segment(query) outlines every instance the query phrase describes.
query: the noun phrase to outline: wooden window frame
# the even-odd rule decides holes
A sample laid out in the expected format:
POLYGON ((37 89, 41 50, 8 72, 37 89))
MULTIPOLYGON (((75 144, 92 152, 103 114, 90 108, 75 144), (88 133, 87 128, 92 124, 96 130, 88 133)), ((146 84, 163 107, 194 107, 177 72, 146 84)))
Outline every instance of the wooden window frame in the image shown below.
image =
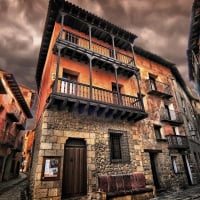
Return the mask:
POLYGON ((161 128, 161 126, 159 125, 155 125, 154 123, 154 127, 153 125, 154 129, 156 140, 158 140, 162 139, 161 128), (159 138, 158 136, 159 134, 159 138))
POLYGON ((44 180, 56 180, 60 179, 60 171, 61 161, 61 157, 55 156, 44 156, 43 159, 42 175, 41 179, 44 180))

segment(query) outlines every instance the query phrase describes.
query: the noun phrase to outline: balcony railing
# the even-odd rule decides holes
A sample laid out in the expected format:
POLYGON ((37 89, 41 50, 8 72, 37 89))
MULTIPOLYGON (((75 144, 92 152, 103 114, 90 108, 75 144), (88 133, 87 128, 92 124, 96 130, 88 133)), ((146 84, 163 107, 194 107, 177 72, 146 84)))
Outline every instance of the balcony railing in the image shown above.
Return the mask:
POLYGON ((182 124, 184 123, 183 119, 182 114, 181 112, 176 112, 176 111, 163 108, 161 108, 160 113, 160 120, 164 122, 167 122, 171 124, 178 124, 176 125, 182 124))
POLYGON ((0 135, 0 144, 10 147, 14 147, 15 143, 15 136, 14 136, 10 133, 5 132, 1 132, 0 135))
POLYGON ((198 134, 198 130, 196 129, 191 129, 189 130, 189 134, 188 138, 193 140, 196 141, 200 141, 200 135, 198 134))
POLYGON ((150 94, 156 95, 160 97, 168 98, 172 97, 171 90, 169 85, 158 81, 152 81, 151 79, 148 79, 147 81, 146 79, 147 93, 150 94))
POLYGON ((78 98, 91 100, 97 102, 102 102, 107 104, 111 104, 118 105, 131 108, 138 110, 143 110, 143 106, 142 102, 138 97, 122 94, 118 97, 117 92, 112 91, 93 86, 92 85, 92 89, 90 92, 90 86, 86 84, 81 83, 59 78, 58 81, 59 88, 58 92, 70 96, 74 96, 78 98))
POLYGON ((168 148, 171 149, 188 149, 189 147, 188 141, 186 136, 178 135, 169 135, 167 136, 168 142, 168 148))
POLYGON ((122 120, 133 121, 135 122, 142 119, 146 118, 147 114, 144 109, 142 97, 140 96, 137 97, 124 94, 119 94, 116 92, 94 86, 91 86, 86 84, 73 81, 62 78, 56 79, 53 91, 49 97, 47 109, 51 106, 55 106, 55 105, 59 107, 59 109, 66 110, 70 112, 75 112, 80 114, 93 115, 93 114, 98 117, 118 119, 122 120))
MULTIPOLYGON (((97 42, 92 41, 91 44, 91 48, 90 45, 90 40, 85 38, 70 32, 69 32, 65 30, 62 33, 62 37, 61 35, 62 40, 65 40, 78 46, 89 50, 89 49, 94 52, 102 55, 107 57, 114 58, 114 52, 113 48, 106 46, 103 45, 97 42)), ((117 51, 116 52, 116 60, 117 60, 123 63, 130 65, 134 65, 133 57, 124 54, 124 53, 117 51)))
POLYGON ((6 106, 7 110, 7 114, 11 119, 13 122, 18 122, 20 117, 20 113, 18 109, 17 109, 15 104, 8 104, 7 108, 6 106))

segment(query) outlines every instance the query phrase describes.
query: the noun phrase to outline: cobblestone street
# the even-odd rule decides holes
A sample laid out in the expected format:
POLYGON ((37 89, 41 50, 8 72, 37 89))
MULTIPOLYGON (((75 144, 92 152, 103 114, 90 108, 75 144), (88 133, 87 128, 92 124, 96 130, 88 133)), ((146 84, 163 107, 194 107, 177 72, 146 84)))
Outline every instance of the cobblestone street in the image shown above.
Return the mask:
POLYGON ((155 198, 150 199, 153 200, 200 200, 200 184, 193 186, 191 186, 188 188, 184 190, 182 190, 175 192, 170 191, 161 193, 160 195, 155 198))
POLYGON ((20 193, 24 194, 24 192, 26 189, 28 183, 26 174, 20 173, 19 177, 17 178, 6 182, 0 183, 0 200, 23 200, 27 199, 20 193))
MULTIPOLYGON (((28 200, 28 198, 26 196, 26 188, 28 183, 27 179, 27 175, 23 173, 20 173, 20 175, 18 178, 8 181, 4 183, 0 183, 0 200, 28 200)), ((156 197, 151 199, 152 200, 200 200, 200 184, 192 186, 191 186, 184 190, 181 190, 177 192, 169 192, 171 191, 161 193, 160 195, 156 197)))

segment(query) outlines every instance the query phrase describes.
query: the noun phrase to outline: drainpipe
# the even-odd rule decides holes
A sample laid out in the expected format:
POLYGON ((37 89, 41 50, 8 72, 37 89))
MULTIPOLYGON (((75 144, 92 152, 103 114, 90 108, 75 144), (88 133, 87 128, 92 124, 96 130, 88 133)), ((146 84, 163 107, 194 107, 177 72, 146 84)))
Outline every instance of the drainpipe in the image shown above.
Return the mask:
POLYGON ((88 54, 87 54, 89 61, 89 67, 90 81, 90 99, 94 98, 93 97, 92 92, 92 61, 94 57, 88 54))
POLYGON ((141 106, 144 111, 143 97, 142 99, 142 97, 140 85, 139 81, 139 77, 140 75, 138 70, 136 73, 135 71, 135 75, 137 80, 138 90, 138 94, 139 92, 138 96, 141 102, 141 106))
POLYGON ((116 52, 114 38, 115 38, 114 35, 111 35, 112 40, 113 54, 115 60, 116 58, 116 52))
POLYGON ((59 45, 57 46, 58 50, 57 63, 56 69, 56 73, 55 82, 53 89, 53 92, 56 92, 58 83, 58 75, 59 73, 60 59, 62 47, 59 45))
POLYGON ((66 13, 62 12, 60 12, 61 16, 61 30, 59 34, 59 39, 62 39, 62 36, 64 24, 64 18, 66 15, 66 13))
POLYGON ((134 66, 136 66, 135 59, 134 46, 134 44, 130 44, 131 46, 131 48, 133 56, 133 60, 134 66))
POLYGON ((92 26, 90 25, 88 25, 89 31, 89 47, 90 51, 92 47, 92 33, 91 35, 92 26))
POLYGON ((113 64, 113 65, 115 72, 115 77, 117 90, 118 104, 121 105, 122 104, 121 99, 121 97, 119 89, 118 80, 118 76, 117 72, 118 66, 115 64, 113 64))

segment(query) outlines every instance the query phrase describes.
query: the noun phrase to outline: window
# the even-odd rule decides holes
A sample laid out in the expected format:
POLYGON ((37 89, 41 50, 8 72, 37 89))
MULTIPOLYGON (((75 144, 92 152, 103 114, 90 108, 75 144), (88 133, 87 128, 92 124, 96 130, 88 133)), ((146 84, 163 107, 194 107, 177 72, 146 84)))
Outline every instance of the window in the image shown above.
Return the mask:
POLYGON ((61 85, 61 93, 65 93, 73 95, 75 95, 77 90, 77 75, 73 75, 66 72, 63 72, 63 75, 61 85))
POLYGON ((182 107, 184 112, 186 112, 186 104, 184 99, 182 97, 181 99, 182 107))
POLYGON ((178 172, 178 170, 176 160, 176 156, 171 156, 172 165, 174 173, 177 174, 178 172))
POLYGON ((128 132, 116 131, 111 130, 110 132, 109 130, 110 138, 110 153, 111 163, 125 163, 130 162, 130 158, 128 142, 127 133, 128 132))
POLYGON ((155 77, 151 75, 150 74, 149 78, 151 86, 152 91, 153 90, 157 90, 155 77))
POLYGON ((158 139, 162 139, 161 130, 161 126, 155 125, 154 126, 154 130, 156 138, 156 139, 160 140, 158 139))
MULTIPOLYGON (((113 103, 116 104, 121 104, 122 102, 122 100, 121 95, 119 96, 119 100, 118 98, 118 94, 117 87, 116 83, 112 83, 112 87, 113 97, 113 103)), ((122 85, 118 85, 119 93, 120 94, 121 94, 121 87, 122 89, 122 85)))

